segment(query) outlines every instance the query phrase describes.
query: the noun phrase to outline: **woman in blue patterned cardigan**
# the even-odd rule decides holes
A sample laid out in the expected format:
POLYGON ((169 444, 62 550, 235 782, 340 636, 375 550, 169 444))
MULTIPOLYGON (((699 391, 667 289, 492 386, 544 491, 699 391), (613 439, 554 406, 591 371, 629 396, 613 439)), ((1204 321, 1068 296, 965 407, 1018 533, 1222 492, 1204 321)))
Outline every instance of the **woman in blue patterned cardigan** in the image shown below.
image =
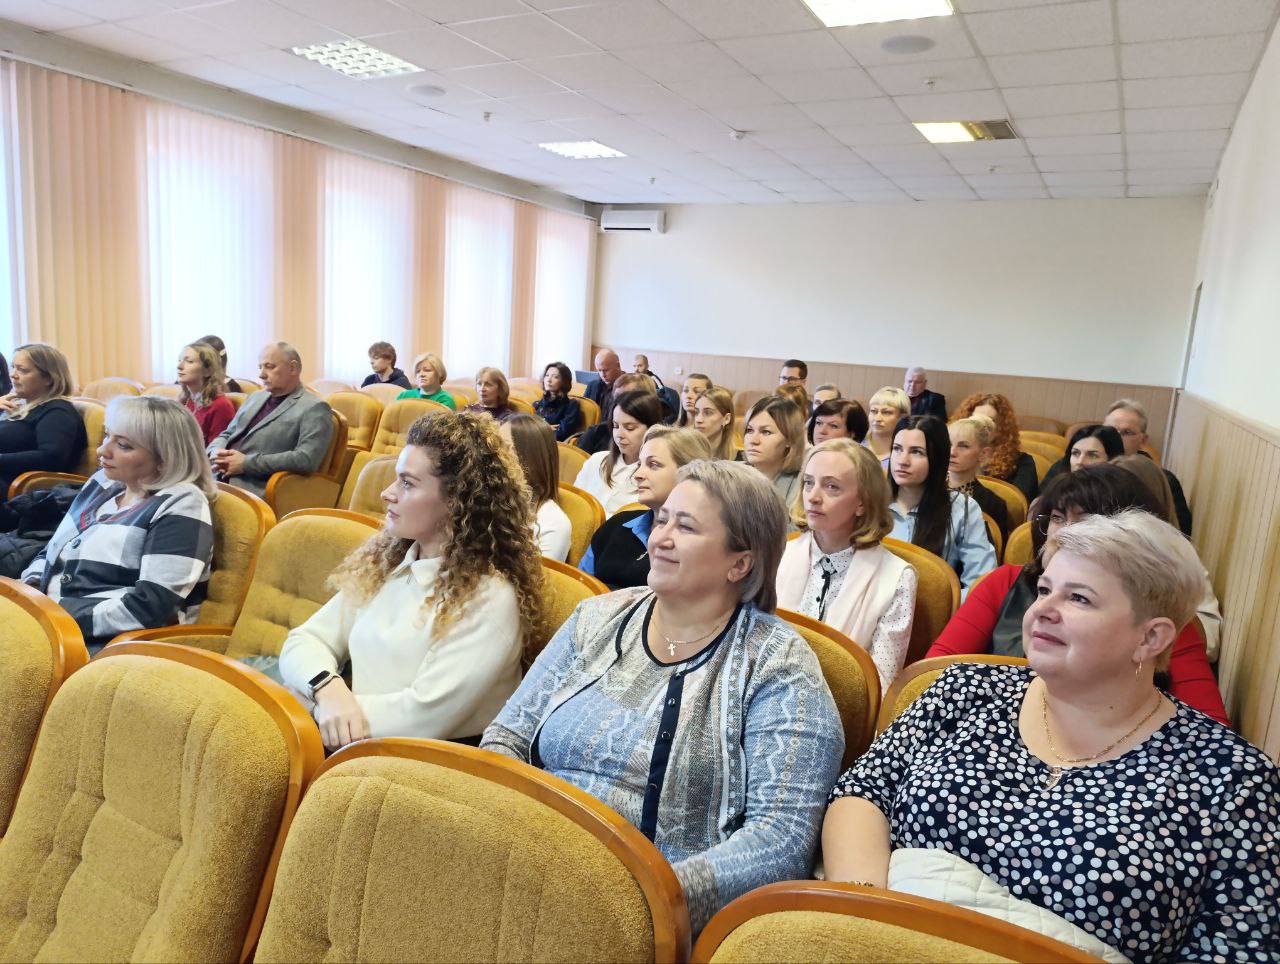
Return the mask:
POLYGON ((658 514, 648 544, 651 565, 648 587, 628 589, 582 602, 533 665, 522 684, 486 732, 481 746, 539 767, 591 793, 636 825, 667 856, 684 888, 695 933, 725 904, 751 889, 780 880, 809 877, 822 817, 825 793, 838 770, 844 743, 840 719, 814 653, 797 633, 774 614, 776 572, 787 532, 783 509, 767 479, 746 465, 698 460, 681 469, 677 485, 658 514))

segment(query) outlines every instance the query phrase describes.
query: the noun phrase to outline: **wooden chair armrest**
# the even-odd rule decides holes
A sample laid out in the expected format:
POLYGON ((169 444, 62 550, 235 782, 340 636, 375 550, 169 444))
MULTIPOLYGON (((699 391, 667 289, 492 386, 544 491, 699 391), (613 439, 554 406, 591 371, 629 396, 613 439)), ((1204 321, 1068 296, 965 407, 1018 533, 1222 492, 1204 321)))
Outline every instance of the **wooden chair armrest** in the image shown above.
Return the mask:
POLYGON ((89 480, 87 476, 69 473, 42 471, 31 471, 19 475, 11 482, 8 492, 8 498, 12 498, 30 491, 52 488, 61 484, 78 484, 82 485, 89 480))
POLYGON ((110 641, 109 646, 127 642, 172 642, 225 654, 232 634, 234 630, 233 626, 209 624, 191 624, 187 625, 174 625, 152 629, 135 630, 119 634, 110 641))

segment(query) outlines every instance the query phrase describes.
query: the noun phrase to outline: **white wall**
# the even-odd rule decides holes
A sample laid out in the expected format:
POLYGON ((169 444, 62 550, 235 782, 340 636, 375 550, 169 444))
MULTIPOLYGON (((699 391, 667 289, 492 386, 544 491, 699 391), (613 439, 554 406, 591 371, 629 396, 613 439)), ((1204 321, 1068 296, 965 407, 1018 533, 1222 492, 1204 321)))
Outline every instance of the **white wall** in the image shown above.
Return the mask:
POLYGON ((1280 31, 1274 32, 1234 128, 1219 171, 1217 191, 1207 214, 1198 272, 1203 286, 1186 388, 1268 426, 1280 427, 1280 379, 1275 375, 1280 353, 1280 31))
POLYGON ((606 234, 599 248, 595 341, 670 350, 881 365, 919 364, 939 369, 1174 386, 1181 373, 1202 218, 1203 198, 1168 199, 940 202, 883 205, 678 206, 669 209, 666 235, 606 234))

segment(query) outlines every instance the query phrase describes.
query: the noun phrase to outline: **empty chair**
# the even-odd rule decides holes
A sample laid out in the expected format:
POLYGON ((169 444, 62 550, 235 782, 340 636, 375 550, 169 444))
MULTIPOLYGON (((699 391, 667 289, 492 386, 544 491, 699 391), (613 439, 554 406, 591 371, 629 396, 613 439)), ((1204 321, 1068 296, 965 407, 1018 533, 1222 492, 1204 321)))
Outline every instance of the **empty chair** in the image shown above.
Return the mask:
POLYGON ((595 497, 583 490, 567 483, 560 482, 557 502, 569 518, 572 526, 572 539, 567 561, 575 566, 579 563, 589 547, 593 535, 605 521, 605 515, 603 507, 595 497))
POLYGON ((372 393, 365 391, 342 391, 327 395, 326 399, 332 408, 342 413, 347 420, 348 426, 347 446, 350 448, 369 451, 383 410, 383 405, 372 393))
POLYGON ((405 390, 402 385, 378 382, 373 384, 359 388, 358 390, 374 398, 384 407, 395 401, 399 394, 405 390))
POLYGON ((884 538, 883 545, 900 558, 912 565, 918 575, 918 583, 910 644, 906 658, 907 666, 922 657, 953 615, 960 603, 960 584, 955 571, 946 561, 925 549, 893 538, 884 538))
POLYGON ((1060 448, 1055 444, 1038 440, 1024 436, 1020 444, 1022 451, 1033 456, 1039 455, 1053 462, 1065 456, 1065 445, 1060 448))
POLYGON ((105 403, 116 396, 125 395, 137 396, 142 394, 144 390, 142 383, 130 379, 119 377, 106 377, 85 384, 81 390, 81 396, 105 403))
POLYGON ((393 401, 384 406, 368 451, 357 451, 350 463, 337 504, 338 508, 350 508, 355 485, 363 468, 375 455, 398 455, 406 443, 409 430, 415 421, 422 416, 434 412, 448 411, 447 407, 426 399, 407 398, 393 401))
POLYGON ((397 455, 379 455, 364 463, 352 490, 350 511, 372 516, 380 520, 385 517, 386 511, 381 494, 396 477, 397 455))
POLYGON ((339 411, 330 410, 333 426, 329 447, 318 471, 310 474, 283 471, 274 473, 269 477, 265 488, 264 499, 279 518, 299 509, 331 507, 337 503, 342 487, 342 471, 346 463, 347 421, 339 411))
POLYGON ((374 533, 378 524, 369 517, 334 509, 315 509, 296 512, 270 529, 262 543, 248 591, 234 624, 201 623, 135 631, 117 636, 112 645, 133 640, 173 642, 217 652, 239 659, 278 655, 285 637, 333 596, 333 590, 326 585, 329 576, 341 561, 374 533))
POLYGON ((304 787, 323 757, 318 731, 296 700, 260 674, 223 657, 178 646, 131 644, 109 649, 64 682, 45 717, 24 787, 0 851, 0 947, 11 960, 248 960, 265 910, 271 870, 304 787))
POLYGON ((333 393, 342 392, 355 392, 357 387, 352 384, 336 380, 324 379, 320 379, 309 384, 309 388, 317 394, 327 397, 333 393))
POLYGON ((543 601, 542 605, 543 621, 529 655, 531 660, 542 650, 581 601, 592 596, 608 594, 609 589, 603 582, 569 565, 543 556, 543 601))
POLYGON ((352 744, 328 759, 309 790, 289 833, 255 961, 266 962, 430 960, 503 961, 678 961, 688 958, 689 922, 676 874, 646 837, 595 798, 535 768, 471 747, 429 740, 377 739, 352 744))
POLYGON ((1034 558, 1034 548, 1032 538, 1032 523, 1028 522, 1011 531, 1005 549, 1004 563, 1023 566, 1030 564, 1034 558))
POLYGON ((1023 430, 1019 432, 1021 443, 1033 442, 1050 447, 1058 452, 1060 456, 1066 453, 1068 438, 1056 432, 1033 431, 1023 430))
POLYGON ((922 659, 904 668, 895 680, 882 701, 876 729, 878 733, 885 729, 953 663, 990 663, 1026 666, 1026 658, 983 654, 966 654, 957 656, 945 656, 922 659))
POLYGON ((978 476, 982 485, 1003 501, 1006 507, 1008 524, 1010 531, 1026 521, 1028 510, 1028 502, 1022 491, 1013 484, 987 476, 978 476))
POLYGON ((252 581, 259 553, 266 534, 276 521, 275 515, 266 503, 252 494, 224 483, 218 483, 218 497, 211 506, 214 535, 214 545, 210 575, 205 599, 200 608, 199 619, 206 624, 230 625, 236 622, 252 581))
POLYGON ((0 742, 0 839, 5 833, 44 713, 59 688, 68 676, 85 665, 89 658, 79 626, 63 609, 43 594, 15 580, 0 577, 0 660, 5 670, 0 676, 0 732, 5 736, 0 742))
POLYGON ((702 932, 692 955, 692 961, 737 964, 842 960, 852 962, 926 962, 944 964, 955 962, 1089 962, 1097 959, 1061 942, 990 916, 926 898, 861 885, 818 881, 788 881, 759 888, 735 900, 716 915, 702 932))
POLYGON ((576 478, 582 467, 589 457, 588 453, 574 445, 558 442, 557 449, 559 464, 559 472, 560 478, 576 478))

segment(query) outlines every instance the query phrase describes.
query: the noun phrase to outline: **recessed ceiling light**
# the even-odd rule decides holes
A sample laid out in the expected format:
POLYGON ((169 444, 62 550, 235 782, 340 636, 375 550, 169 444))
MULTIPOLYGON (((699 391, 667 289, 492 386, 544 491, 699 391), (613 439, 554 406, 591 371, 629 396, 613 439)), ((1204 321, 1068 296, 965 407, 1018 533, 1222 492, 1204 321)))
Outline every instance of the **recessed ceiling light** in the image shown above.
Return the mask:
POLYGON ((950 0, 803 0, 826 27, 833 27, 918 19, 952 15, 953 11, 950 0))
POLYGON ((972 130, 964 122, 934 122, 930 123, 915 123, 914 125, 926 139, 932 143, 955 143, 970 142, 976 139, 972 130))
POLYGON ((346 76, 358 79, 372 79, 419 72, 424 69, 356 39, 342 42, 323 43, 304 47, 291 48, 294 54, 322 65, 346 76))
POLYGON ((556 142, 540 143, 538 147, 551 152, 572 159, 594 159, 627 157, 623 153, 596 141, 579 141, 575 142, 556 142))

